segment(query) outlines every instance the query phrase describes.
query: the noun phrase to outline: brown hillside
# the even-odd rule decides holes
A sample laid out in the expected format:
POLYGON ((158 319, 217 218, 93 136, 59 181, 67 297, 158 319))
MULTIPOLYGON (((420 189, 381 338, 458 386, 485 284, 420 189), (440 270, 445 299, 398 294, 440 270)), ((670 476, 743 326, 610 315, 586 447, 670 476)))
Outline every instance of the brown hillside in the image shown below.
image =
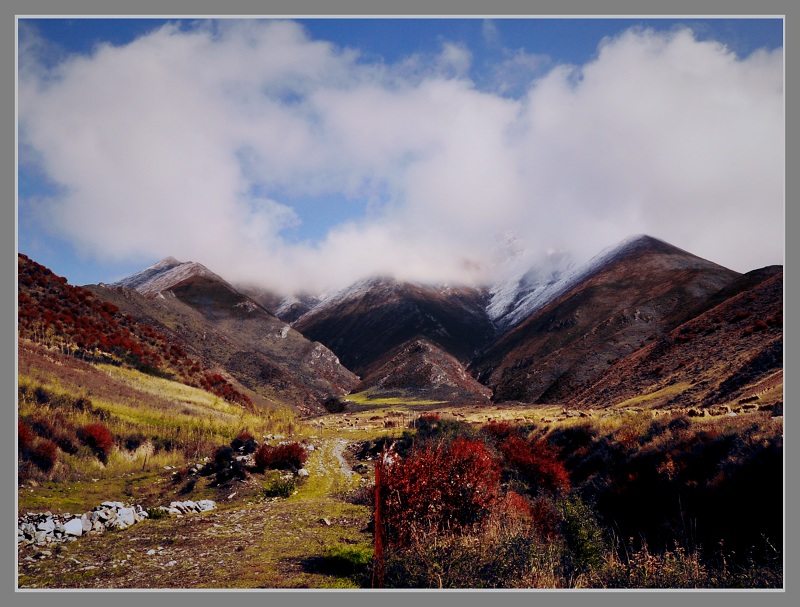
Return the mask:
POLYGON ((491 396, 491 390, 479 383, 469 375, 459 361, 428 340, 424 339, 417 339, 402 345, 375 363, 366 374, 356 391, 360 392, 369 390, 371 395, 375 397, 411 396, 417 399, 446 401, 451 403, 488 401, 491 396))
POLYGON ((95 286, 91 288, 134 317, 150 324, 169 334, 190 353, 220 366, 252 391, 276 405, 290 405, 306 416, 324 412, 322 405, 328 397, 347 394, 358 382, 358 378, 340 364, 336 356, 321 344, 311 342, 269 313, 261 306, 198 264, 183 264, 167 270, 177 282, 169 281, 170 276, 155 274, 139 287, 148 292, 147 297, 126 286, 95 286), (155 280, 160 290, 152 289, 155 280))
POLYGON ((668 333, 684 320, 685 313, 737 278, 737 273, 653 238, 645 236, 627 244, 571 289, 534 314, 496 342, 470 368, 482 383, 493 388, 495 401, 514 400, 543 403, 563 402, 590 385, 618 360, 629 355, 647 343, 668 333))
POLYGON ((726 299, 712 308, 681 325, 629 356, 618 361, 576 399, 577 405, 600 407, 647 395, 638 401, 649 406, 707 406, 744 401, 760 406, 771 404, 782 398, 778 387, 782 384, 783 348, 783 273, 779 265, 747 273, 725 290, 726 299))
POLYGON ((69 285, 66 280, 23 254, 18 254, 18 336, 47 346, 85 360, 127 365, 148 373, 176 379, 188 385, 203 388, 232 402, 252 405, 251 397, 238 385, 218 369, 189 356, 183 347, 149 324, 140 322, 122 311, 117 305, 97 297, 88 289, 69 285))

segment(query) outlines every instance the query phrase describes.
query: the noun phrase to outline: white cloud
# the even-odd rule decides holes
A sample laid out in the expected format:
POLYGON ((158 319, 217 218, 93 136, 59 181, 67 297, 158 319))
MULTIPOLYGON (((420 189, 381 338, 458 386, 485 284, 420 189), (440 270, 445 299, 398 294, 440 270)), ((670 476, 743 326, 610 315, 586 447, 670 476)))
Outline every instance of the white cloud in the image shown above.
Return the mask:
MULTIPOLYGON (((372 65, 327 43, 310 40, 294 22, 224 22, 185 32, 169 25, 124 47, 103 47, 90 56, 71 58, 49 73, 22 44, 19 81, 20 137, 65 194, 49 201, 43 214, 52 229, 95 255, 108 258, 173 256, 200 261, 231 279, 252 279, 282 290, 336 287, 375 272, 409 279, 463 281, 488 278, 499 235, 511 232, 532 252, 557 247, 584 257, 632 233, 647 232, 739 271, 782 261, 784 146, 782 53, 758 53, 741 60, 718 44, 697 42, 688 31, 665 34, 631 32, 604 43, 595 61, 579 68, 560 66, 529 82, 526 94, 517 100, 479 89, 466 77, 473 58, 468 48, 446 41, 438 57, 413 57, 398 66, 372 65), (331 195, 365 201, 368 213, 333 227, 319 243, 293 243, 283 236, 302 217, 291 206, 292 197, 331 195)), ((522 53, 508 59, 523 71, 536 71, 536 58, 522 53)))

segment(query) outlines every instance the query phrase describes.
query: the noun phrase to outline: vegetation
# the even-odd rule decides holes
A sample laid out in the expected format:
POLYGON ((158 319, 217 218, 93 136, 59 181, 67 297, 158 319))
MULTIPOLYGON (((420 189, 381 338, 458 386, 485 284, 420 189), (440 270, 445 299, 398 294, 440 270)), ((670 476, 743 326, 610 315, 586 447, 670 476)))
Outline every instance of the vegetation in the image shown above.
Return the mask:
POLYGON ((534 426, 515 427, 505 423, 486 425, 476 439, 474 429, 465 424, 422 417, 416 440, 408 446, 409 434, 383 450, 378 465, 374 505, 376 543, 373 584, 389 587, 606 587, 621 588, 776 587, 782 586, 780 517, 770 515, 781 510, 781 461, 782 429, 766 415, 695 422, 680 414, 653 418, 649 413, 639 413, 604 422, 589 421, 548 430, 534 426))
POLYGON ((18 254, 18 326, 19 336, 84 360, 124 365, 152 375, 175 379, 192 386, 199 387, 231 402, 252 406, 250 397, 235 388, 227 378, 220 374, 204 368, 199 362, 189 358, 181 345, 169 341, 166 336, 124 314, 113 303, 101 301, 87 289, 70 285, 65 280, 23 254, 18 254))

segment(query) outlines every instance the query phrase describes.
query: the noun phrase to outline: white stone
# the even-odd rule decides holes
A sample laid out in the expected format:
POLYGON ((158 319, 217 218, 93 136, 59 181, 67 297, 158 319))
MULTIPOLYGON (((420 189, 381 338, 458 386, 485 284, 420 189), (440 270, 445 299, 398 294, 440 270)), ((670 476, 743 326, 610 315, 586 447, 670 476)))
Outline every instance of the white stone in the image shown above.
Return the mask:
POLYGON ((55 528, 55 524, 52 518, 49 518, 44 521, 38 524, 37 529, 46 533, 53 532, 55 528))
POLYGON ((123 525, 127 527, 135 524, 135 514, 133 508, 124 508, 124 507, 119 510, 118 514, 118 518, 116 522, 117 526, 123 525))
POLYGON ((216 506, 215 502, 211 500, 200 500, 197 504, 198 508, 200 512, 208 511, 214 509, 216 506))
POLYGON ((83 532, 83 525, 81 519, 72 519, 65 523, 64 528, 66 534, 74 536, 81 536, 83 532))

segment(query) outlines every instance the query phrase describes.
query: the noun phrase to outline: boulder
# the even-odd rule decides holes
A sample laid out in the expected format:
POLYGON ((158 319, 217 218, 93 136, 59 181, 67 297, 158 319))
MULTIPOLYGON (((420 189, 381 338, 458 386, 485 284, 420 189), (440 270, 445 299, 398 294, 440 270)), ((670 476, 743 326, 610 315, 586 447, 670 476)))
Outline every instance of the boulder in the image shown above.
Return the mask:
POLYGON ((37 525, 37 529, 44 532, 48 533, 52 533, 55 529, 55 523, 52 518, 48 517, 45 521, 41 522, 37 525))
POLYGON ((72 536, 81 536, 83 532, 83 525, 81 519, 71 519, 64 524, 64 528, 65 534, 72 536))
POLYGON ((198 511, 203 512, 213 510, 216 506, 215 502, 211 500, 201 500, 197 503, 198 511))

